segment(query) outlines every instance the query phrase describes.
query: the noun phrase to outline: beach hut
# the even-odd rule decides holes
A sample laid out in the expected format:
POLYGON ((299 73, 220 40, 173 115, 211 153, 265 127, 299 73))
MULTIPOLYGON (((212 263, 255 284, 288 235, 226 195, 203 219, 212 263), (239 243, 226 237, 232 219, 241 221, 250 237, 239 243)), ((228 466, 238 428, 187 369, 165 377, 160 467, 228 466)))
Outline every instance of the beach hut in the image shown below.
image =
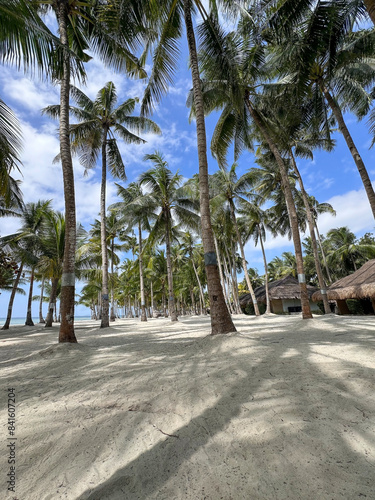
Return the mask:
MULTIPOLYGON (((353 273, 335 282, 327 288, 327 296, 329 301, 336 301, 339 314, 350 314, 346 301, 348 299, 368 299, 371 301, 372 307, 375 311, 375 258, 367 262, 359 269, 353 273)), ((312 301, 318 301, 323 299, 320 291, 318 291, 313 294, 312 301)))
MULTIPOLYGON (((301 312, 300 291, 300 286, 298 280, 292 276, 289 275, 281 279, 269 282, 269 292, 271 307, 271 311, 276 314, 285 313, 301 312)), ((265 286, 261 286, 253 290, 258 303, 266 303, 266 295, 265 286)), ((307 288, 310 300, 310 305, 312 312, 318 312, 320 310, 316 303, 311 301, 311 297, 317 290, 317 288, 307 284, 307 288)), ((243 307, 252 302, 250 294, 245 294, 240 297, 240 305, 243 307)))

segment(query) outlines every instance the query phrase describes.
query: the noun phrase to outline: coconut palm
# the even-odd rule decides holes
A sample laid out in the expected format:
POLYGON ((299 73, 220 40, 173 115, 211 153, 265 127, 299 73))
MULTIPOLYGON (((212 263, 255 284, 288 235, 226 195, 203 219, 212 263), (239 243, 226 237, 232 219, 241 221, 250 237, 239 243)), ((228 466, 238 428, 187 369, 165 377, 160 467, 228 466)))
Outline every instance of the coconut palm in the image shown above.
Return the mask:
MULTIPOLYGON (((80 155, 80 161, 86 169, 92 168, 96 163, 100 152, 102 161, 101 180, 101 197, 100 202, 103 280, 101 329, 109 326, 109 297, 108 274, 108 260, 105 229, 106 225, 106 200, 107 166, 112 176, 124 180, 126 179, 125 168, 117 143, 117 138, 121 138, 126 143, 144 143, 146 142, 131 131, 160 133, 159 127, 151 120, 147 118, 132 116, 139 98, 131 98, 117 106, 117 97, 115 85, 109 81, 98 93, 94 101, 77 88, 71 86, 71 94, 77 106, 70 108, 71 113, 80 122, 71 126, 72 147, 74 151, 80 155)), ((61 106, 49 106, 43 111, 53 117, 61 115, 61 106)))
MULTIPOLYGON (((16 246, 20 255, 22 255, 20 268, 24 269, 26 267, 30 267, 30 283, 28 299, 27 315, 25 324, 31 326, 35 325, 33 324, 31 311, 34 277, 35 269, 43 252, 42 243, 42 231, 43 225, 51 210, 50 205, 52 201, 39 201, 35 203, 27 203, 23 208, 20 217, 21 227, 17 233, 11 234, 3 238, 3 244, 12 243, 16 246)), ((8 317, 4 326, 4 330, 9 327, 11 310, 8 309, 8 317)))
MULTIPOLYGON (((55 55, 60 64, 55 64, 55 78, 60 82, 60 104, 59 121, 60 157, 62 166, 64 187, 65 211, 67 229, 66 234, 62 281, 61 306, 61 312, 62 320, 59 335, 59 342, 77 342, 74 332, 74 316, 75 284, 74 275, 76 240, 76 222, 73 166, 71 154, 70 139, 69 104, 71 76, 73 69, 77 75, 84 77, 82 62, 87 62, 90 58, 85 51, 89 48, 99 55, 103 61, 128 73, 144 77, 145 73, 136 58, 130 52, 138 38, 134 28, 135 16, 129 16, 128 29, 119 36, 113 33, 113 26, 109 26, 105 6, 95 0, 84 2, 77 0, 47 0, 44 4, 44 9, 52 9, 58 21, 59 45, 55 55)), ((138 7, 129 3, 129 9, 138 7)))
POLYGON ((153 162, 154 168, 142 173, 139 179, 139 184, 146 187, 149 192, 144 199, 144 204, 160 209, 149 237, 150 241, 154 241, 157 237, 164 240, 166 247, 166 254, 168 274, 168 307, 170 316, 172 321, 177 321, 177 317, 173 289, 173 281, 171 255, 171 239, 174 219, 182 225, 189 227, 198 226, 198 217, 195 211, 195 203, 186 197, 179 188, 182 182, 182 175, 178 173, 173 174, 168 168, 168 164, 160 152, 155 153, 144 156, 144 160, 153 162))
POLYGON ((259 308, 257 302, 247 270, 247 265, 243 243, 238 225, 236 215, 236 209, 235 202, 246 201, 245 197, 250 194, 251 184, 249 179, 249 175, 245 174, 239 178, 236 173, 237 165, 235 162, 228 170, 223 166, 212 176, 212 181, 213 191, 217 193, 213 201, 215 203, 215 198, 219 199, 221 202, 228 203, 233 223, 237 238, 237 242, 240 249, 242 261, 242 266, 246 281, 254 306, 256 316, 260 316, 259 308))
POLYGON ((205 300, 204 296, 203 287, 200 279, 198 270, 194 260, 194 256, 196 255, 196 243, 193 236, 191 232, 184 232, 181 239, 181 245, 183 250, 187 253, 193 269, 196 280, 198 284, 201 299, 203 306, 203 312, 206 316, 207 312, 205 305, 205 300))
MULTIPOLYGON (((106 218, 106 234, 107 256, 111 263, 110 279, 111 301, 110 321, 115 321, 115 315, 114 311, 115 307, 114 300, 114 281, 115 277, 114 266, 117 266, 121 262, 116 252, 127 250, 127 249, 123 243, 116 243, 115 240, 118 239, 122 242, 129 241, 129 237, 125 234, 123 221, 119 219, 116 213, 111 208, 106 218)), ((93 244, 98 243, 96 250, 100 252, 96 255, 99 259, 99 264, 101 267, 102 261, 101 236, 101 222, 96 219, 90 231, 91 241, 89 245, 89 255, 93 255, 93 244)), ((84 247, 82 251, 84 252, 84 247)))
POLYGON ((361 118, 368 112, 372 99, 370 94, 375 80, 374 60, 375 34, 374 30, 347 31, 346 24, 352 30, 355 17, 345 2, 327 2, 319 1, 312 6, 305 23, 294 30, 294 35, 283 41, 274 51, 274 55, 277 60, 277 69, 282 78, 283 85, 287 82, 297 84, 303 93, 309 92, 320 109, 328 108, 335 119, 348 147, 360 175, 374 216, 375 218, 375 194, 366 168, 345 121, 343 113, 350 110, 361 118))
MULTIPOLYGON (((13 240, 6 241, 5 249, 11 254, 12 261, 17 265, 17 269, 16 274, 12 273, 12 277, 6 276, 5 286, 11 288, 11 292, 9 300, 6 321, 1 329, 5 330, 9 329, 11 319, 14 300, 16 293, 25 294, 24 290, 18 286, 23 283, 22 277, 23 275, 24 262, 30 257, 28 253, 29 252, 25 252, 21 245, 13 240)), ((2 238, 2 243, 4 246, 4 241, 2 238)))
POLYGON ((147 321, 145 301, 144 278, 143 253, 143 247, 142 230, 150 231, 150 220, 154 215, 153 211, 155 207, 151 204, 144 205, 144 198, 145 194, 143 190, 140 182, 132 182, 126 189, 117 184, 118 194, 122 201, 114 204, 110 207, 118 214, 121 224, 133 227, 137 227, 138 231, 138 250, 139 270, 140 282, 141 304, 141 321, 147 321))
POLYGON ((245 243, 248 239, 252 238, 256 247, 259 241, 263 257, 265 272, 265 280, 264 280, 266 296, 266 314, 270 313, 271 309, 268 286, 268 274, 267 261, 264 246, 264 242, 266 238, 266 229, 275 232, 275 228, 272 223, 269 217, 269 212, 260 208, 258 204, 250 202, 246 200, 241 200, 238 211, 240 216, 239 220, 239 224, 245 243))
POLYGON ((327 256, 327 261, 331 268, 336 270, 336 279, 343 277, 357 270, 359 266, 363 264, 367 260, 375 257, 375 246, 371 243, 361 243, 357 241, 355 235, 346 226, 329 230, 328 232, 325 244, 329 249, 327 256))
MULTIPOLYGON (((200 213, 202 221, 202 239, 205 255, 205 261, 211 318, 212 334, 227 333, 236 331, 225 302, 219 274, 210 214, 207 151, 204 111, 195 35, 192 18, 192 12, 196 7, 205 20, 208 17, 201 0, 169 0, 158 6, 158 15, 155 25, 159 35, 153 57, 153 67, 148 84, 146 88, 142 105, 142 112, 146 113, 151 112, 154 103, 159 101, 168 88, 168 83, 173 81, 173 73, 177 63, 178 47, 176 41, 183 34, 182 25, 184 21, 188 46, 196 112, 197 140, 199 169, 200 213)), ((230 6, 231 2, 221 2, 230 6)), ((212 2, 213 7, 217 2, 212 2)))
POLYGON ((287 165, 278 146, 272 128, 258 106, 260 77, 264 72, 265 44, 260 44, 257 36, 250 32, 241 37, 239 33, 225 33, 217 25, 215 30, 202 33, 203 38, 201 60, 202 74, 206 82, 206 99, 205 103, 207 112, 219 109, 223 110, 219 119, 216 132, 216 144, 223 138, 223 146, 220 153, 219 160, 224 157, 224 151, 234 139, 237 154, 245 147, 249 147, 249 122, 251 122, 258 135, 267 145, 273 156, 279 171, 291 229, 297 262, 301 294, 302 315, 304 319, 312 318, 303 267, 303 260, 297 213, 294 201, 292 189, 289 182, 287 165))

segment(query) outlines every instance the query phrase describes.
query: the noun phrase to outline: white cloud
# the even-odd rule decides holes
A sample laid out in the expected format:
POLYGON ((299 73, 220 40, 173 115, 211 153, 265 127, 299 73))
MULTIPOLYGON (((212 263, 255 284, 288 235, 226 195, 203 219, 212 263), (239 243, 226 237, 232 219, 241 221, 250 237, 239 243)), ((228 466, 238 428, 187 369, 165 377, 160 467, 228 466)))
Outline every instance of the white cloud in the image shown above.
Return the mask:
POLYGON ((318 221, 320 232, 325 234, 329 229, 346 226, 357 235, 367 231, 373 231, 375 222, 372 213, 367 196, 364 189, 353 190, 341 195, 337 195, 327 200, 336 211, 337 215, 333 217, 329 214, 324 214, 320 215, 318 221))
POLYGON ((36 79, 32 80, 19 73, 16 73, 9 68, 3 68, 0 79, 1 81, 3 97, 6 102, 12 100, 12 105, 22 117, 29 113, 40 116, 40 110, 49 105, 58 104, 59 100, 59 96, 58 89, 47 83, 36 79))

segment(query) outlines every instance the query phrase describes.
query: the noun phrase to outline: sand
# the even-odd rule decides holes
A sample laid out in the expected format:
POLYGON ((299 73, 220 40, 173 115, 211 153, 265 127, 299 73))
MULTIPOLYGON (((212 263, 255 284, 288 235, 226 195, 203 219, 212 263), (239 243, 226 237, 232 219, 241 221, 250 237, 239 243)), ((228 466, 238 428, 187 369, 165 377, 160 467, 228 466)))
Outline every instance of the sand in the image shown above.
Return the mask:
POLYGON ((154 319, 144 323, 130 319, 120 320, 103 332, 94 321, 77 323, 78 345, 57 345, 58 325, 47 331, 42 327, 14 327, 0 334, 2 449, 0 498, 24 500, 187 499, 228 500, 375 499, 375 318, 330 316, 304 320, 297 316, 271 316, 258 318, 241 315, 234 318, 239 333, 209 337, 210 325, 208 317, 185 317, 173 324, 167 319, 154 319), (8 453, 7 388, 14 388, 16 393, 16 492, 7 492, 8 453))

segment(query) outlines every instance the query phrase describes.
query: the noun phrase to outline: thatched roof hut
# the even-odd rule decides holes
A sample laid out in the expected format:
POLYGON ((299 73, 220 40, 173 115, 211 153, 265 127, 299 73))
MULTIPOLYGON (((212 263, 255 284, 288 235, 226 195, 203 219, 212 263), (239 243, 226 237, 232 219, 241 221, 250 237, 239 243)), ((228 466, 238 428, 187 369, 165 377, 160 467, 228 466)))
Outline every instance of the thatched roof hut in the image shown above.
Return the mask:
MULTIPOLYGON (((344 301, 347 299, 364 299, 366 298, 375 299, 375 258, 365 263, 360 269, 349 275, 335 282, 327 288, 327 296, 329 300, 344 301)), ((313 294, 312 300, 316 302, 323 299, 320 291, 318 291, 313 294)))
MULTIPOLYGON (((298 280, 292 276, 289 275, 281 279, 270 282, 268 286, 271 305, 273 312, 286 312, 291 309, 296 309, 300 303, 300 286, 298 280)), ((259 303, 266 303, 266 296, 265 285, 255 288, 254 293, 259 303)), ((245 306, 252 302, 250 293, 240 296, 240 305, 245 306)), ((309 285, 307 285, 308 294, 310 299, 313 294, 317 291, 317 288, 309 285)))

